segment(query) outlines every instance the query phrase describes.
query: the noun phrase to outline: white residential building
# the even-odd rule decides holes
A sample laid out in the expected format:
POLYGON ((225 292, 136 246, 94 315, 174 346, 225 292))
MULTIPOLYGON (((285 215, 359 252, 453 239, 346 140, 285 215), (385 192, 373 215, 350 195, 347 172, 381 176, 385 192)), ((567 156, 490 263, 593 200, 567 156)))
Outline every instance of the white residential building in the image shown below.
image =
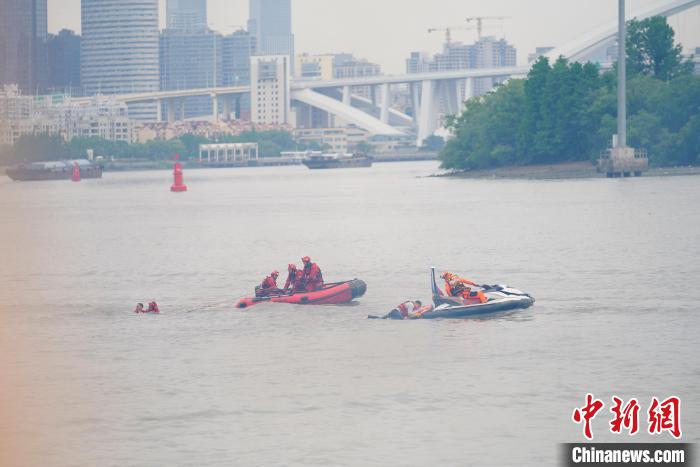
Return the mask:
POLYGON ((272 124, 277 125, 290 123, 290 79, 289 58, 286 54, 276 56, 251 56, 251 121, 256 124, 272 124))
POLYGON ((0 144, 14 144, 21 135, 41 134, 58 135, 69 141, 74 138, 84 138, 97 137, 112 141, 123 141, 129 143, 134 142, 134 128, 133 121, 129 119, 127 104, 117 102, 114 98, 96 95, 86 104, 77 104, 68 97, 63 95, 43 96, 26 96, 19 93, 16 86, 6 86, 0 93, 0 144))

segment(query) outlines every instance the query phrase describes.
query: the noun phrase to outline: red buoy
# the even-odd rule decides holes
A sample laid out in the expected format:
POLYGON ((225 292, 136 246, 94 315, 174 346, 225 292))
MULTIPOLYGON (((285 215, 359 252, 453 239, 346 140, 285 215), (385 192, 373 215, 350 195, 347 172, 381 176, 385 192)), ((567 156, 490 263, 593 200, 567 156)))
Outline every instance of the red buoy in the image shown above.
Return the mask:
POLYGON ((80 169, 77 162, 74 162, 73 170, 72 171, 71 180, 74 182, 80 182, 81 180, 81 176, 80 169))
POLYGON ((181 163, 179 161, 179 153, 176 157, 176 161, 174 165, 174 173, 173 171, 174 179, 174 183, 171 187, 171 192, 183 192, 187 191, 187 186, 183 184, 183 172, 181 163))

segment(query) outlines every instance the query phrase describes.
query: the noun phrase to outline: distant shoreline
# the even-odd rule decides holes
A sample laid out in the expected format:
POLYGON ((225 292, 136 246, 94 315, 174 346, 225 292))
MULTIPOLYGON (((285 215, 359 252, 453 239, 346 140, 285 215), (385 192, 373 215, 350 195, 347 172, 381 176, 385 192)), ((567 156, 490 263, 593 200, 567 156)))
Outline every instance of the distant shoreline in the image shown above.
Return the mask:
MULTIPOLYGON (((488 169, 464 171, 458 171, 433 175, 437 177, 461 178, 470 179, 505 179, 538 180, 575 179, 596 178, 605 178, 605 174, 596 172, 596 167, 589 162, 575 162, 571 163, 503 167, 488 169)), ((661 167, 651 168, 643 173, 642 177, 661 176, 700 175, 700 166, 685 166, 681 167, 661 167)))

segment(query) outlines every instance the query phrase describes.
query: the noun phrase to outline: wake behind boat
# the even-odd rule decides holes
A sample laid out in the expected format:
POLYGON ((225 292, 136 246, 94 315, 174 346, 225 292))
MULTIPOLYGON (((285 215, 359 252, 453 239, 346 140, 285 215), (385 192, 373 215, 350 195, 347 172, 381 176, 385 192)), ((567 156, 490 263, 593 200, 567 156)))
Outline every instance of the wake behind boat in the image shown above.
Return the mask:
POLYGON ((367 286, 365 282, 359 279, 354 279, 349 281, 327 284, 324 285, 321 289, 309 292, 302 292, 282 293, 270 295, 262 297, 248 297, 240 299, 235 305, 235 308, 244 309, 264 302, 285 303, 308 305, 317 305, 340 304, 349 302, 356 298, 361 297, 366 292, 367 286))

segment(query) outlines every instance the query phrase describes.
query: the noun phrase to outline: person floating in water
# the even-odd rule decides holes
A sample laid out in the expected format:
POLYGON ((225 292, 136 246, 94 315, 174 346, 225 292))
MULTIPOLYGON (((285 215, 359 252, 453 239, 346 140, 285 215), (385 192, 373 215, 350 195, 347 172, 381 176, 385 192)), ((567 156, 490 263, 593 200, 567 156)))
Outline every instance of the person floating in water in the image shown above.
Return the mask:
POLYGON ((382 318, 385 319, 419 319, 426 313, 433 309, 432 305, 423 306, 421 300, 409 300, 398 305, 382 318))
POLYGON ((160 311, 158 306, 156 302, 154 301, 153 301, 148 304, 148 309, 144 309, 144 307, 143 303, 139 303, 137 304, 135 310, 134 308, 134 313, 145 313, 160 314, 160 311))

